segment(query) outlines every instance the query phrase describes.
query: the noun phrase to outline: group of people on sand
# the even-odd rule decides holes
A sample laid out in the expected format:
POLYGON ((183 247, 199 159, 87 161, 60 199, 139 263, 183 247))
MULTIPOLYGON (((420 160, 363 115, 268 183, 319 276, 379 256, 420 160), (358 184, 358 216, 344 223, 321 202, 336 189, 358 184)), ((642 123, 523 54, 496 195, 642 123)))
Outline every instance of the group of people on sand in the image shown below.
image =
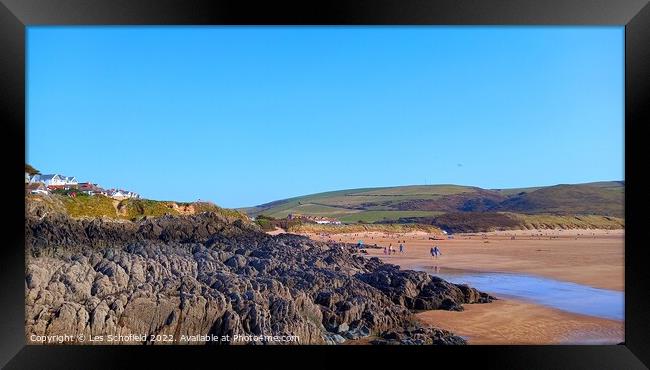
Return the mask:
POLYGON ((430 250, 430 252, 433 258, 437 259, 438 257, 438 256, 442 255, 442 254, 438 246, 434 245, 430 250))
MULTIPOLYGON (((384 246, 383 251, 384 255, 394 255, 398 253, 398 249, 400 254, 406 253, 405 252, 405 247, 403 243, 400 243, 398 248, 394 248, 391 242, 388 246, 384 246)), ((436 245, 435 244, 432 248, 431 246, 430 252, 431 256, 436 259, 440 256, 442 255, 440 248, 436 245)), ((360 242, 358 245, 361 244, 360 242)))
MULTIPOLYGON (((402 254, 406 253, 404 242, 398 239, 399 246, 395 248, 391 242, 388 246, 384 246, 383 251, 383 255, 396 255, 397 253, 402 254)), ((435 259, 442 255, 441 251, 438 245, 435 245, 430 248, 430 252, 431 256, 435 259)), ((356 246, 357 248, 361 249, 365 248, 363 240, 358 239, 356 246)), ((374 246, 377 247, 377 245, 375 242, 374 246)), ((355 236, 359 236, 356 233, 355 236)))
MULTIPOLYGON (((384 254, 389 255, 397 254, 397 250, 393 248, 392 243, 390 243, 388 247, 384 246, 384 254)), ((405 252, 405 248, 402 242, 399 245, 399 253, 401 254, 405 252)))

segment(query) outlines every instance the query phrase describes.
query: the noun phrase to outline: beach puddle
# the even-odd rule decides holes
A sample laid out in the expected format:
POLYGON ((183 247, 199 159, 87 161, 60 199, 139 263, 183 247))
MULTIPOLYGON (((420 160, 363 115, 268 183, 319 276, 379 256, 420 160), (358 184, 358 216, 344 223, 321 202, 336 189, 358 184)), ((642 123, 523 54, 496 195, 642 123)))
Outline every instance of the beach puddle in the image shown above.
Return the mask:
POLYGON ((510 297, 527 300, 535 303, 559 309, 564 311, 603 318, 624 321, 624 293, 619 291, 601 289, 570 282, 561 281, 533 275, 499 272, 476 272, 443 268, 429 267, 422 270, 456 284, 467 284, 479 290, 487 292, 497 297, 510 297))

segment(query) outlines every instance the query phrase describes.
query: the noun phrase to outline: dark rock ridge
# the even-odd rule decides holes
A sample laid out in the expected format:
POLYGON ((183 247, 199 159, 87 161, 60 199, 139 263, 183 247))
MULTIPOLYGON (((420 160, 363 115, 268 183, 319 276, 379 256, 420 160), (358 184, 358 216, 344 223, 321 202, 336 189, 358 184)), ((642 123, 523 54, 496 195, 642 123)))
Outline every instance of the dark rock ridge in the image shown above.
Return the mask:
MULTIPOLYGON (((182 336, 211 335, 218 336, 231 335, 230 343, 236 343, 233 335, 294 335, 300 339, 289 344, 332 344, 371 335, 377 336, 376 343, 428 344, 463 344, 464 340, 444 330, 422 327, 414 318, 410 310, 438 309, 461 310, 464 303, 485 303, 494 298, 469 287, 452 284, 422 272, 405 271, 374 258, 363 258, 354 246, 342 244, 329 245, 291 234, 269 236, 252 225, 241 221, 229 222, 214 213, 186 216, 169 216, 132 222, 120 222, 97 219, 79 220, 28 205, 26 219, 26 334, 49 335, 59 334, 92 336, 103 335, 170 335, 175 343, 187 343, 182 336)), ((279 343, 258 338, 257 343, 279 343)), ((194 344, 205 343, 205 339, 197 339, 194 344)))

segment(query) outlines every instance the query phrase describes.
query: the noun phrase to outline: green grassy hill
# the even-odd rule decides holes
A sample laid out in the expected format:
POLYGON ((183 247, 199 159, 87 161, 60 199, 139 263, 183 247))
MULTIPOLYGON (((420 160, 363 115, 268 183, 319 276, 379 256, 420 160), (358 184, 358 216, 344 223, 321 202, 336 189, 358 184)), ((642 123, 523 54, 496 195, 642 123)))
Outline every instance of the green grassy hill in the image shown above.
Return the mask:
MULTIPOLYGON (((285 217, 289 214, 334 217, 345 223, 358 223, 393 222, 406 219, 433 218, 444 214, 481 213, 506 213, 528 215, 551 215, 560 216, 589 215, 622 218, 624 213, 624 182, 611 181, 569 185, 564 184, 552 186, 509 189, 483 189, 476 187, 453 185, 427 185, 355 189, 335 191, 297 197, 272 202, 253 207, 240 209, 252 216, 265 215, 280 218, 285 217)), ((495 216, 489 220, 501 219, 503 217, 495 216)), ((572 221, 576 225, 581 223, 572 221)))
POLYGON ((421 209, 424 207, 408 206, 408 202, 428 202, 433 204, 437 201, 445 201, 450 197, 471 194, 482 189, 477 188, 453 185, 432 185, 428 186, 412 186, 353 189, 321 193, 276 201, 249 208, 240 209, 253 216, 263 214, 274 217, 286 217, 288 213, 334 217, 340 218, 346 217, 351 220, 362 220, 366 218, 375 219, 377 214, 380 220, 386 217, 391 217, 389 213, 395 211, 440 211, 440 209, 421 209), (384 210, 383 214, 376 213, 384 210), (368 210, 374 213, 368 214, 368 210))
POLYGON ((558 185, 542 188, 529 192, 523 191, 510 196, 498 205, 494 210, 532 214, 547 213, 564 215, 571 214, 590 214, 623 217, 624 193, 624 188, 620 186, 569 185, 568 185, 558 185))

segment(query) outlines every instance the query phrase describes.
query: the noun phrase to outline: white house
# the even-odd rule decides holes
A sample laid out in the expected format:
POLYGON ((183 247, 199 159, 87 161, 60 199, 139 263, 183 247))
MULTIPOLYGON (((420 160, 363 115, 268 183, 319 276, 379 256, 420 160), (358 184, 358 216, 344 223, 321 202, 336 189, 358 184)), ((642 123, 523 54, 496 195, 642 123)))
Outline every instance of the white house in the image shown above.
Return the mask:
POLYGON ((74 176, 66 176, 55 174, 41 175, 37 174, 30 178, 30 183, 36 183, 40 182, 43 183, 47 186, 64 186, 77 185, 78 183, 74 176))
POLYGON ((64 180, 65 181, 65 185, 78 185, 78 181, 77 181, 76 177, 72 176, 61 176, 64 180))
POLYGON ((140 198, 139 194, 135 193, 135 192, 118 189, 111 189, 107 191, 107 195, 110 197, 117 199, 136 198, 140 198))
POLYGON ((119 199, 127 198, 125 192, 122 191, 118 189, 110 189, 108 192, 108 196, 115 198, 121 198, 119 199))

